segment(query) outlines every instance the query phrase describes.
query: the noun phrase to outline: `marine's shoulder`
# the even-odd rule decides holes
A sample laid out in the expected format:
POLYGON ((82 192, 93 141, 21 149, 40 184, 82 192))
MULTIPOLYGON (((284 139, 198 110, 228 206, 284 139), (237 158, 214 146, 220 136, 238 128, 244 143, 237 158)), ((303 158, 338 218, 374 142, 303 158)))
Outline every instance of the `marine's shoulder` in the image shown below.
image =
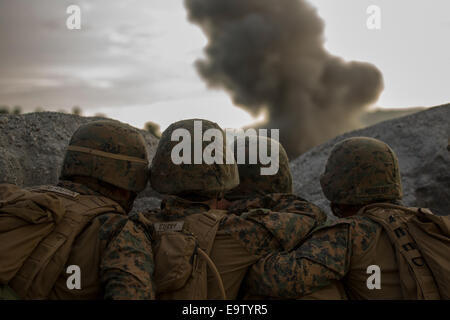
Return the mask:
POLYGON ((221 221, 219 227, 219 233, 228 235, 236 240, 252 254, 260 255, 262 254, 266 254, 278 246, 278 242, 268 230, 261 224, 241 216, 233 214, 227 214, 221 221))
POLYGON ((271 206, 278 206, 289 205, 293 203, 305 206, 306 209, 310 205, 317 207, 304 198, 300 196, 290 193, 274 193, 272 194, 268 194, 263 197, 264 201, 273 205, 271 206))
POLYGON ((355 248, 359 248, 363 251, 366 251, 377 239, 379 234, 382 230, 382 226, 368 217, 355 215, 357 216, 347 217, 349 218, 339 219, 343 223, 348 223, 350 227, 349 229, 354 249, 355 248))
MULTIPOLYGON (((251 232, 264 232, 264 226, 254 221, 247 218, 249 212, 245 213, 240 215, 230 213, 226 215, 221 219, 219 229, 228 232, 232 232, 238 230, 246 231, 251 232)), ((270 211, 266 209, 255 209, 250 211, 252 213, 258 215, 267 215, 270 211)))
POLYGON ((346 237, 355 245, 361 247, 365 250, 373 243, 382 228, 379 224, 367 217, 361 216, 352 216, 350 217, 342 218, 334 220, 329 220, 325 223, 314 230, 313 233, 316 237, 321 236, 326 237, 332 234, 338 233, 346 237))
POLYGON ((299 196, 293 194, 283 193, 272 193, 274 194, 257 195, 246 198, 233 201, 228 209, 229 213, 239 214, 248 210, 253 209, 262 208, 269 209, 273 211, 282 211, 288 208, 295 208, 299 210, 304 210, 315 211, 320 210, 319 208, 310 202, 299 196))
POLYGON ((322 222, 326 221, 326 214, 317 206, 313 203, 299 196, 292 194, 270 194, 266 196, 266 201, 271 203, 271 211, 283 213, 284 212, 305 215, 309 215, 314 216, 322 222))
POLYGON ((7 183, 0 183, 0 200, 6 199, 8 197, 13 194, 22 190, 23 190, 22 188, 16 185, 7 183))
POLYGON ((349 225, 352 233, 356 234, 360 234, 366 236, 370 236, 375 234, 382 228, 379 224, 368 217, 356 215, 354 216, 338 219, 333 223, 334 225, 345 224, 349 225))
POLYGON ((101 240, 110 240, 119 234, 128 222, 135 223, 127 217, 127 216, 111 212, 100 215, 96 217, 92 220, 92 225, 97 224, 99 225, 99 236, 101 240))

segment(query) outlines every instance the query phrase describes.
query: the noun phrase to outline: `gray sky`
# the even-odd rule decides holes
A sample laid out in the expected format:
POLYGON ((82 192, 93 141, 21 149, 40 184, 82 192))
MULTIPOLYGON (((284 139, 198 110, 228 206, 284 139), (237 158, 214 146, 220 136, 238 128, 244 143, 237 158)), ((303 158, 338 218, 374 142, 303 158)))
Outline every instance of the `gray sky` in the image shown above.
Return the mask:
MULTIPOLYGON (((194 61, 203 56, 202 50, 207 42, 200 29, 186 20, 186 11, 181 0, 71 0, 0 0, 0 104, 20 105, 28 112, 39 106, 49 110, 69 110, 75 105, 81 106, 86 116, 101 113, 139 127, 149 120, 160 123, 163 130, 171 122, 184 118, 200 117, 210 119, 225 127, 238 127, 254 121, 250 115, 233 105, 225 92, 208 90, 193 67, 194 61), (72 3, 82 7, 82 29, 70 31, 66 27, 66 7, 72 3)), ((376 105, 383 107, 431 106, 450 102, 450 0, 313 0, 313 4, 325 22, 326 48, 333 54, 348 60, 366 61, 374 64, 383 72, 385 89, 376 105), (378 5, 381 10, 381 30, 368 30, 366 26, 367 15, 366 10, 369 5, 378 5)))

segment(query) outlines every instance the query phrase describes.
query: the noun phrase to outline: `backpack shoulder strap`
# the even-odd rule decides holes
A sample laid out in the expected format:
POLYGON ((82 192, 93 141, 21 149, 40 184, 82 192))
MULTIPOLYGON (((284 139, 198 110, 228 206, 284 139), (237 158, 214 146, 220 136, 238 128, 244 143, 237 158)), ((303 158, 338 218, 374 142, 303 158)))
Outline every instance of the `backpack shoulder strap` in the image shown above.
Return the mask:
POLYGON ((194 234, 197 239, 199 243, 200 248, 204 251, 209 255, 212 249, 213 243, 221 221, 225 217, 226 213, 225 211, 217 210, 211 210, 204 213, 198 214, 194 214, 186 217, 185 222, 185 229, 194 234))
POLYGON ((414 214, 417 212, 412 209, 386 203, 375 204, 364 207, 358 214, 368 217, 381 225, 388 235, 391 242, 406 262, 411 270, 419 290, 420 290, 419 298, 428 299, 439 299, 440 297, 438 289, 433 276, 415 242, 409 233, 406 224, 410 217, 397 212, 399 211, 390 212, 386 209, 400 210, 414 214))
MULTIPOLYGON (((223 210, 211 210, 201 214, 195 214, 187 217, 185 221, 187 222, 186 229, 194 234, 199 244, 199 248, 197 250, 211 270, 217 282, 223 298, 225 301, 226 297, 226 294, 222 279, 218 270, 211 258, 210 255, 219 226, 221 221, 224 219, 227 212, 223 210)), ((206 277, 199 277, 199 278, 206 282, 206 277)), ((197 272, 201 273, 203 271, 199 267, 197 272)))
POLYGON ((83 196, 65 189, 58 187, 58 192, 47 190, 64 196, 63 203, 67 209, 65 214, 61 220, 50 234, 44 238, 25 261, 21 268, 9 284, 22 298, 45 299, 62 271, 69 256, 73 244, 76 238, 90 221, 102 213, 113 212, 124 213, 122 208, 114 201, 104 197, 94 196, 83 196))

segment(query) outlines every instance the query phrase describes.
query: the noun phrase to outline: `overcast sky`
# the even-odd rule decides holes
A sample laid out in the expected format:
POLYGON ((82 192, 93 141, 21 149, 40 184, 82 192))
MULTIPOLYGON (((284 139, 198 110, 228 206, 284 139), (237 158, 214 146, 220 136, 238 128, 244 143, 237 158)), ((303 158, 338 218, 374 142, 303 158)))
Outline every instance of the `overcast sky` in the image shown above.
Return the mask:
MULTIPOLYGON (((210 119, 225 127, 238 127, 255 121, 250 115, 233 105, 225 92, 208 90, 193 67, 194 61, 202 57, 206 41, 200 29, 186 20, 186 11, 181 0, 71 0, 0 0, 0 105, 21 105, 25 111, 31 111, 40 106, 48 110, 70 110, 75 105, 79 105, 86 116, 101 113, 139 127, 149 120, 159 123, 163 129, 172 122, 184 118, 200 117, 210 119), (82 30, 68 30, 66 26, 66 8, 71 4, 78 4, 82 10, 82 30)), ((450 0, 313 0, 313 4, 325 22, 326 48, 333 54, 348 60, 367 61, 377 66, 384 75, 385 90, 376 104, 381 107, 398 107, 431 106, 450 102, 450 0), (368 16, 366 10, 369 5, 378 5, 381 10, 381 30, 367 30, 366 23, 368 16)))

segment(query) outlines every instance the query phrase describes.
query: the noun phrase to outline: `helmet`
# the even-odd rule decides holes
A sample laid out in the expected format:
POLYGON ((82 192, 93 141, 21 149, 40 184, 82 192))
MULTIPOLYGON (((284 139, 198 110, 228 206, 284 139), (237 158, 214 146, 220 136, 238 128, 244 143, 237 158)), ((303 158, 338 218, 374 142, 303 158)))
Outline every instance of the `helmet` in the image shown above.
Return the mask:
POLYGON ((381 141, 376 139, 364 137, 353 137, 345 140, 335 145, 328 159, 325 170, 320 179, 321 187, 327 199, 334 203, 339 204, 357 205, 380 201, 391 200, 398 200, 402 198, 402 189, 398 161, 397 157, 392 149, 388 145, 381 141))
POLYGON ((224 133, 220 127, 215 123, 206 120, 198 119, 190 119, 174 123, 167 128, 163 133, 158 145, 157 150, 152 162, 150 180, 152 188, 161 193, 174 195, 191 194, 195 194, 208 197, 214 197, 235 187, 239 182, 239 177, 236 164, 232 161, 227 161, 232 163, 226 165, 227 152, 224 133), (223 164, 214 163, 206 164, 204 160, 197 164, 194 163, 194 155, 196 142, 201 141, 200 147, 202 147, 200 151, 202 155, 205 147, 212 143, 203 141, 203 134, 210 129, 218 129, 223 138, 221 150, 216 150, 215 158, 221 158, 223 164), (186 136, 183 141, 190 150, 183 150, 183 156, 188 160, 183 163, 176 164, 172 158, 172 152, 175 147, 183 142, 172 141, 172 135, 178 128, 189 136, 189 142, 186 136), (187 155, 184 153, 192 150, 187 155))
MULTIPOLYGON (((271 152, 272 143, 278 145, 279 155, 274 161, 278 161, 278 171, 273 175, 261 175, 261 168, 268 167, 268 165, 262 165, 260 159, 258 159, 257 164, 250 164, 248 160, 249 158, 250 143, 251 139, 247 137, 245 139, 238 139, 237 146, 236 148, 239 153, 239 149, 244 148, 245 152, 245 158, 247 161, 243 164, 238 163, 238 168, 240 181, 239 185, 227 194, 227 198, 231 199, 236 198, 238 199, 247 197, 251 195, 264 195, 274 193, 292 193, 292 177, 289 165, 289 160, 285 150, 279 142, 273 139, 263 136, 259 136, 254 140, 257 146, 262 143, 266 143, 268 152, 271 152)), ((257 152, 257 148, 254 148, 255 152, 257 152)))
POLYGON ((137 193, 141 191, 145 188, 148 181, 148 161, 145 141, 142 135, 137 130, 130 126, 119 122, 108 120, 101 120, 87 123, 81 126, 76 130, 71 139, 64 158, 61 174, 61 179, 69 180, 74 176, 80 176, 91 177, 123 189, 137 193))

